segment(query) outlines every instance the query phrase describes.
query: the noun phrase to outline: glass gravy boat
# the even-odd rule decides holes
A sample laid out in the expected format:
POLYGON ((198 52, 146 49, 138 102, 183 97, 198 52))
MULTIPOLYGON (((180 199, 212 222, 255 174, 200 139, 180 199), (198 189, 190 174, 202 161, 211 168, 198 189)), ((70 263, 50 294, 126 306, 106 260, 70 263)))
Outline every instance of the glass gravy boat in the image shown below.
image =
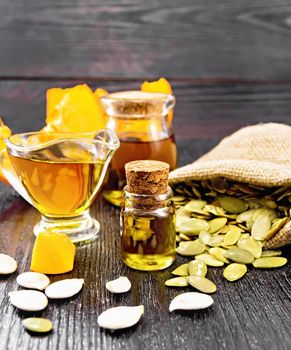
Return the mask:
POLYGON ((100 223, 89 215, 89 208, 103 182, 107 168, 114 153, 119 146, 119 141, 113 130, 103 129, 97 132, 85 133, 42 133, 38 132, 18 134, 13 135, 5 140, 6 148, 2 153, 0 159, 2 171, 11 185, 21 196, 38 210, 42 216, 40 221, 34 228, 35 236, 43 231, 62 232, 68 235, 74 243, 82 244, 90 242, 96 238, 100 228, 100 223))

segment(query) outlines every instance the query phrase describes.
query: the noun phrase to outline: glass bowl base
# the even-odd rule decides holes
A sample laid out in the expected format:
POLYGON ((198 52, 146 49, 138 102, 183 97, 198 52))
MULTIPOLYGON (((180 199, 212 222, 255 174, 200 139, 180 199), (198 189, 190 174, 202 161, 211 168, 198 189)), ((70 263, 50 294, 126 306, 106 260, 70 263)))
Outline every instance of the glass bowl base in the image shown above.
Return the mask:
POLYGON ((58 233, 65 233, 72 241, 76 245, 80 246, 88 244, 96 239, 100 230, 100 226, 99 222, 91 217, 88 210, 83 213, 77 216, 67 218, 61 217, 56 218, 48 217, 42 215, 41 220, 34 227, 34 232, 35 236, 42 232, 48 231, 58 233))

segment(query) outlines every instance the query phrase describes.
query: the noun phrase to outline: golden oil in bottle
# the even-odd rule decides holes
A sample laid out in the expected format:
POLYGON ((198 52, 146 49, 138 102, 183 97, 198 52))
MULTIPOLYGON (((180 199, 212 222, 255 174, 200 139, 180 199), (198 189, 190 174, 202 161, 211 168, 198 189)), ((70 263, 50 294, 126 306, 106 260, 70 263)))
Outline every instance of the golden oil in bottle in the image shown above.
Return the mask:
POLYGON ((169 166, 167 163, 155 161, 136 161, 127 163, 126 168, 127 185, 124 190, 123 194, 124 198, 121 211, 121 253, 122 259, 126 265, 135 269, 152 271, 164 269, 171 265, 175 258, 176 250, 175 231, 174 218, 175 210, 171 200, 172 192, 168 185, 168 178, 169 166))

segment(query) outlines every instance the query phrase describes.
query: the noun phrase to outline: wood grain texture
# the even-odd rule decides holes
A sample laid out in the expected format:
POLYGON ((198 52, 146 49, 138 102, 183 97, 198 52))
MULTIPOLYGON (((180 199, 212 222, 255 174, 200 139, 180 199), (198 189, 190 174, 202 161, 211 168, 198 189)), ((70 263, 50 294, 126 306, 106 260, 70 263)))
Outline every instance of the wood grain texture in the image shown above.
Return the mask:
MULTIPOLYGON (((174 130, 177 139, 206 140, 218 140, 243 126, 263 122, 277 122, 291 124, 291 83, 245 83, 239 82, 235 83, 218 81, 205 82, 174 79, 172 82, 177 100, 177 105, 175 109, 174 130)), ((35 131, 43 127, 45 122, 45 93, 47 88, 61 86, 73 86, 84 81, 66 81, 56 80, 52 81, 40 80, 32 81, 20 80, 0 80, 0 115, 14 132, 35 131)), ((124 81, 108 80, 87 81, 91 88, 102 87, 110 91, 116 91, 138 89, 142 81, 138 79, 124 81)))
POLYGON ((191 0, 122 0, 104 1, 100 4, 95 1, 62 0, 52 0, 45 2, 30 0, 23 2, 16 0, 2 1, 0 3, 1 22, 0 29, 0 77, 137 77, 154 77, 163 75, 171 77, 212 77, 217 78, 290 80, 291 42, 291 4, 285 0, 191 0))
MULTIPOLYGON (((74 271, 65 275, 52 276, 53 281, 68 277, 85 278, 85 286, 79 295, 67 300, 50 302, 45 311, 33 314, 49 318, 53 321, 54 327, 52 334, 41 336, 28 334, 21 325, 21 320, 32 314, 18 311, 8 302, 7 292, 18 289, 15 279, 16 275, 29 269, 33 241, 32 228, 39 218, 38 212, 20 198, 16 198, 13 191, 2 185, 0 187, 2 210, 0 214, 0 250, 15 257, 19 264, 18 272, 0 279, 0 349, 44 350, 85 349, 133 349, 159 350, 164 349, 225 349, 229 350, 238 349, 274 349, 289 350, 291 340, 290 331, 290 262, 282 268, 270 271, 250 269, 244 278, 234 283, 230 283, 222 278, 222 268, 209 268, 209 277, 217 284, 218 290, 213 296, 214 306, 204 311, 192 312, 168 312, 168 307, 171 299, 183 291, 191 291, 191 287, 180 289, 164 287, 164 281, 170 277, 170 271, 180 264, 190 260, 179 256, 173 266, 165 271, 150 273, 134 271, 122 264, 119 257, 120 241, 119 243, 118 211, 100 198, 93 204, 92 213, 101 223, 102 230, 97 241, 86 247, 78 249, 74 271), (119 305, 139 305, 145 305, 145 315, 139 324, 130 329, 114 333, 102 330, 97 325, 97 316, 107 308, 119 305), (120 275, 127 275, 133 284, 132 290, 126 295, 113 295, 105 289, 105 282, 120 275)), ((195 142, 183 141, 178 145, 184 149, 182 163, 189 159, 198 156, 200 151, 207 151, 209 144, 199 143, 201 149, 197 151, 195 142)), ((285 249, 284 255, 291 259, 290 250, 285 249)))

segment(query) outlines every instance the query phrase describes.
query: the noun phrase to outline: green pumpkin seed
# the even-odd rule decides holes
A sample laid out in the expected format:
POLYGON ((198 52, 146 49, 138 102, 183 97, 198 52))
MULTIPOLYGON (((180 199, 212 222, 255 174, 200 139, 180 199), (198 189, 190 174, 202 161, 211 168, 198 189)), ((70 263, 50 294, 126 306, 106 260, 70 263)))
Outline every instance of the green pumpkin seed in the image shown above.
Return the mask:
POLYGON ((257 259, 252 263, 255 268, 275 268, 280 267, 286 264, 287 263, 287 259, 283 257, 262 257, 258 259, 257 259))
POLYGON ((208 231, 209 225, 205 220, 193 218, 191 218, 186 221, 182 222, 180 226, 179 224, 178 230, 181 234, 182 233, 189 235, 197 235, 202 231, 208 231))
POLYGON ((262 246, 252 237, 248 237, 250 238, 243 238, 239 240, 237 244, 238 248, 244 249, 248 251, 256 258, 260 258, 262 254, 262 246))
POLYGON ((165 285, 167 286, 174 287, 186 287, 188 285, 187 278, 188 277, 176 277, 165 281, 165 285))
POLYGON ((278 250, 264 250, 262 253, 261 257, 273 257, 280 256, 282 253, 282 251, 278 250))
POLYGON ((188 284, 192 285, 191 286, 204 293, 212 293, 216 292, 217 288, 215 284, 207 278, 199 276, 188 276, 187 278, 188 284))
POLYGON ((184 234, 180 233, 179 236, 180 237, 180 241, 191 241, 192 240, 191 237, 188 236, 184 234))
POLYGON ((261 216, 268 216, 271 222, 278 217, 275 210, 267 208, 260 208, 256 210, 252 217, 253 222, 254 222, 261 216))
POLYGON ((238 214, 246 210, 247 208, 247 204, 242 200, 238 198, 229 196, 223 196, 218 198, 218 201, 221 207, 227 212, 233 214, 238 214))
POLYGON ((225 252, 224 256, 228 259, 235 262, 245 264, 249 264, 253 262, 254 260, 254 256, 248 251, 244 249, 238 248, 233 248, 225 252))
POLYGON ((235 281, 239 279, 244 276, 247 271, 247 268, 245 264, 232 263, 225 268, 223 272, 223 276, 230 282, 235 281))
POLYGON ((227 218, 217 218, 208 222, 209 226, 209 228, 205 231, 207 231, 211 234, 223 228, 227 222, 227 218))
POLYGON ((172 199, 172 201, 176 203, 177 202, 182 202, 186 200, 187 199, 183 196, 173 196, 172 199))
POLYGON ((207 265, 201 261, 197 260, 193 260, 188 263, 188 274, 191 275, 204 277, 207 273, 207 265))
POLYGON ((265 240, 268 233, 271 227, 271 221, 268 215, 260 215, 255 221, 253 225, 251 230, 251 234, 256 240, 260 240, 261 241, 265 240))
POLYGON ((225 263, 229 263, 229 261, 224 255, 224 253, 228 250, 222 249, 224 248, 214 247, 209 249, 209 253, 215 257, 217 259, 225 263))
POLYGON ((199 210, 203 210, 202 209, 207 203, 206 201, 200 200, 192 200, 186 204, 184 208, 188 211, 190 212, 199 210))
POLYGON ((211 234, 206 231, 201 231, 199 234, 199 238, 200 242, 206 245, 207 245, 209 241, 211 238, 211 234))
POLYGON ((284 217, 286 218, 279 219, 273 222, 273 223, 270 229, 267 233, 265 239, 267 240, 274 236, 274 234, 278 232, 285 224, 288 220, 288 217, 284 217))
POLYGON ((184 263, 186 264, 183 264, 179 266, 174 270, 172 272, 173 275, 182 276, 188 276, 188 263, 184 263))
POLYGON ((224 237, 222 236, 213 236, 213 238, 212 236, 208 242, 208 245, 212 247, 217 247, 221 245, 224 241, 224 237))
POLYGON ((199 254, 201 254, 205 249, 205 245, 199 241, 199 239, 194 240, 196 241, 186 242, 180 242, 180 243, 176 250, 178 254, 182 255, 183 256, 193 256, 199 254))
POLYGON ((42 333, 50 332, 53 326, 51 321, 47 319, 43 318, 30 317, 32 318, 27 318, 22 321, 23 326, 28 330, 33 332, 42 333))
POLYGON ((224 237, 224 239, 223 243, 226 245, 233 245, 237 243, 240 238, 242 230, 238 227, 233 225, 229 225, 230 230, 229 231, 224 237))
POLYGON ((201 261, 202 262, 209 266, 218 267, 223 266, 224 264, 223 262, 217 259, 213 256, 211 254, 205 253, 204 254, 196 255, 195 260, 201 261))

